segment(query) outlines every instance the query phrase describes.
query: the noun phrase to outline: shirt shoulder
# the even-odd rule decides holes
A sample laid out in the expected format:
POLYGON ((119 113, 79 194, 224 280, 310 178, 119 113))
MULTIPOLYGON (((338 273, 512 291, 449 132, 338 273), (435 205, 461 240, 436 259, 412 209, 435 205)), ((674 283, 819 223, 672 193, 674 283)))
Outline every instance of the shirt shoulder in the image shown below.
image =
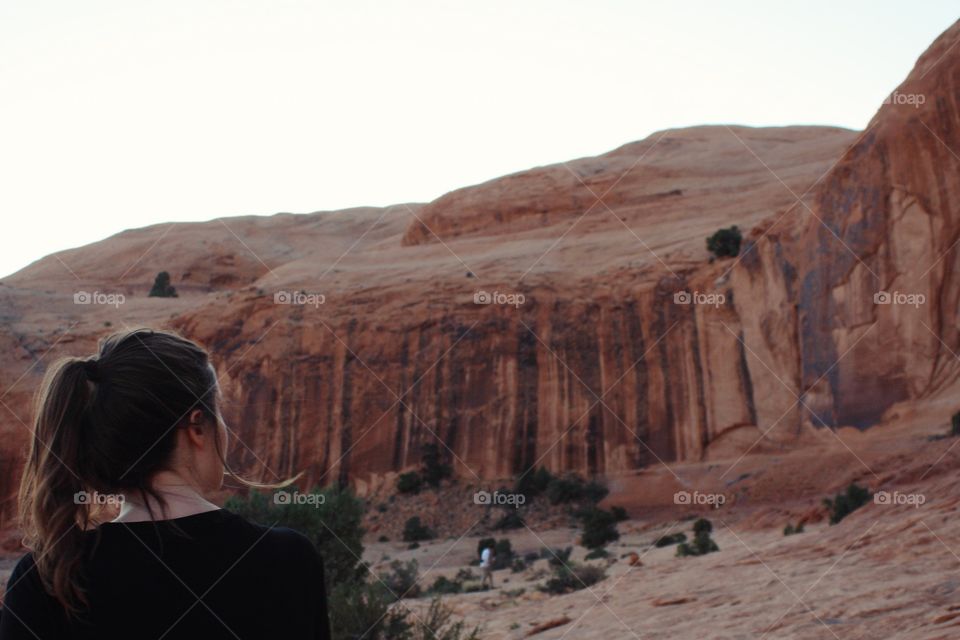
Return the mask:
POLYGON ((33 553, 29 551, 17 562, 6 584, 2 614, 0 618, 0 637, 6 639, 33 638, 62 638, 62 610, 53 597, 46 590, 40 577, 33 553))
POLYGON ((245 529, 246 535, 251 538, 254 545, 263 549, 271 554, 301 561, 320 561, 317 550, 313 542, 305 535, 298 531, 287 527, 272 525, 265 525, 252 522, 241 516, 232 512, 226 511, 225 515, 235 522, 234 526, 245 529))

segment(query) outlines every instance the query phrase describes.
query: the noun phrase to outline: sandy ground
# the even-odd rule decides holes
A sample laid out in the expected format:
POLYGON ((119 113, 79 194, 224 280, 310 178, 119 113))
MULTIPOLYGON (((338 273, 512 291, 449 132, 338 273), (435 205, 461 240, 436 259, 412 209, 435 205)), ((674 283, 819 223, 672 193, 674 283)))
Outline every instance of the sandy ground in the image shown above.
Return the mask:
MULTIPOLYGON (((607 578, 590 588, 562 596, 549 596, 538 591, 532 575, 547 565, 543 559, 526 572, 496 571, 494 591, 448 596, 445 601, 472 624, 483 624, 486 639, 521 639, 536 625, 567 616, 571 622, 536 635, 540 638, 847 638, 960 638, 960 557, 960 527, 955 516, 957 498, 935 498, 920 507, 869 504, 837 525, 809 525, 804 533, 784 538, 780 530, 753 530, 726 519, 722 509, 712 517, 720 552, 697 558, 675 558, 673 547, 654 548, 655 531, 629 532, 643 526, 637 520, 621 524, 622 539, 609 548, 615 557, 634 550, 642 557, 642 566, 630 567, 623 558, 608 567, 607 578)), ((438 574, 451 576, 474 557, 478 536, 469 536, 453 541, 433 541, 414 551, 395 551, 398 545, 378 544, 369 546, 367 557, 416 558, 425 574, 422 583, 428 586, 438 574)), ((576 531, 556 530, 542 533, 524 530, 508 535, 519 552, 575 543, 576 531)), ((941 479, 937 492, 956 487, 957 474, 941 479)), ((663 530, 689 530, 691 523, 669 523, 663 530)), ((583 549, 578 547, 574 559, 582 557, 583 549)))
MULTIPOLYGON (((956 515, 960 497, 960 440, 941 436, 944 427, 923 414, 908 415, 904 410, 895 424, 866 434, 852 432, 830 437, 823 447, 777 455, 757 455, 735 462, 673 465, 613 483, 615 490, 608 503, 628 503, 633 519, 620 524, 621 539, 608 548, 614 561, 607 569, 607 578, 587 589, 560 596, 550 596, 536 589, 545 579, 547 563, 541 559, 525 572, 496 571, 494 591, 445 596, 445 601, 471 624, 483 624, 485 639, 524 638, 535 626, 567 617, 569 622, 535 635, 537 639, 582 638, 652 638, 943 639, 960 637, 960 521, 956 515), (700 512, 712 520, 719 552, 696 558, 676 558, 674 547, 656 548, 651 544, 662 532, 683 531, 690 535, 692 513, 663 505, 672 481, 688 488, 726 486, 731 500, 721 508, 700 512), (832 527, 824 518, 823 498, 853 481, 890 495, 923 497, 921 506, 871 502, 832 527), (784 537, 783 525, 809 518, 803 534, 784 537), (642 566, 630 567, 624 556, 633 551, 642 558, 642 566), (640 484, 655 488, 647 493, 637 490, 640 484)), ((424 589, 439 575, 451 577, 475 557, 478 539, 491 533, 467 529, 462 537, 430 541, 415 551, 398 542, 368 543, 365 555, 376 573, 386 571, 391 559, 418 559, 424 589)), ((509 537, 517 553, 576 545, 578 530, 566 528, 493 533, 496 537, 509 537)), ((574 561, 581 561, 586 550, 575 546, 574 561)), ((416 611, 427 599, 406 600, 416 611)))

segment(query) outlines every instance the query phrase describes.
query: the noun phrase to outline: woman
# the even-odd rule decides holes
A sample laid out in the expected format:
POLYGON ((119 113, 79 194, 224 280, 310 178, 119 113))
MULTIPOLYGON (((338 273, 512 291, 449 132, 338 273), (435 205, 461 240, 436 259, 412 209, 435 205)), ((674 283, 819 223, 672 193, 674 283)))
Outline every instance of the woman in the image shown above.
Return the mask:
POLYGON ((34 435, 20 490, 21 519, 29 552, 19 561, 8 581, 0 627, 0 640, 80 638, 168 639, 249 638, 329 638, 322 561, 309 539, 289 529, 254 525, 206 500, 203 495, 220 489, 225 471, 226 430, 218 407, 219 393, 216 374, 203 348, 173 333, 137 330, 113 335, 102 342, 97 357, 64 359, 50 368, 38 395, 34 435), (123 503, 113 521, 94 526, 103 502, 123 503))

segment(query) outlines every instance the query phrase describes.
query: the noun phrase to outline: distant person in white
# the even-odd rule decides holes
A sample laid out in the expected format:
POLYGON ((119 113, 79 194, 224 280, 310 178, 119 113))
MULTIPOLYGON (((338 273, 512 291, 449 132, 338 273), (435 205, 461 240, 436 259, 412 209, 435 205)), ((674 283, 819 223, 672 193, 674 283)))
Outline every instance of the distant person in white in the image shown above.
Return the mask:
POLYGON ((489 588, 494 588, 493 577, 493 567, 494 555, 492 546, 486 546, 481 553, 481 561, 480 566, 482 570, 482 576, 481 587, 486 586, 489 582, 489 588))

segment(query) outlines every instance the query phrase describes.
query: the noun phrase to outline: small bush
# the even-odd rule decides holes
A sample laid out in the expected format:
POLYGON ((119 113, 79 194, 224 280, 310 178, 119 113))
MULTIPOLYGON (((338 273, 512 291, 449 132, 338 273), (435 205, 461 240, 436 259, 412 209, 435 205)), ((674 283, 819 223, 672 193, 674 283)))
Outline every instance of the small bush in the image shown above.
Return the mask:
POLYGON ((586 481, 578 475, 570 473, 562 476, 552 478, 547 485, 546 494, 551 504, 555 505, 582 502, 593 504, 600 502, 608 493, 607 486, 597 481, 586 481))
POLYGON ((720 229, 706 239, 707 249, 718 258, 723 257, 736 257, 739 253, 740 247, 742 240, 742 235, 736 224, 728 228, 720 229))
POLYGON ((443 604, 438 595, 432 601, 425 614, 410 616, 408 620, 412 618, 412 622, 408 622, 410 628, 405 633, 387 637, 391 640, 480 640, 480 626, 468 628, 463 620, 454 622, 452 618, 452 609, 443 604))
POLYGON ((165 271, 162 271, 157 274, 153 285, 147 297, 178 297, 176 290, 170 283, 171 279, 169 273, 165 271))
POLYGON ((398 476, 396 483, 396 488, 399 493, 411 495, 420 493, 423 482, 419 473, 415 472, 408 472, 398 476))
POLYGON ((551 504, 556 505, 574 502, 582 498, 583 484, 582 479, 572 475, 568 475, 563 477, 556 477, 552 479, 547 488, 546 494, 551 504))
POLYGON ((951 418, 951 436, 955 437, 960 436, 960 412, 956 412, 951 418))
POLYGON ((506 512, 493 526, 493 529, 497 530, 518 529, 524 527, 524 521, 516 509, 512 509, 506 512))
POLYGON ((596 548, 587 553, 584 560, 589 560, 606 558, 610 555, 608 551, 604 548, 596 548))
POLYGON ((541 590, 551 594, 563 594, 589 587, 605 578, 605 572, 603 568, 592 565, 565 564, 556 566, 552 577, 542 586, 541 590))
POLYGON ((422 524, 419 516, 413 516, 406 521, 401 539, 406 542, 416 542, 430 540, 435 537, 435 533, 426 526, 422 524))
POLYGON ((459 569, 455 577, 455 580, 462 583, 479 580, 479 578, 473 571, 467 568, 459 569))
POLYGON ((694 522, 693 529, 694 535, 704 533, 708 534, 712 532, 712 523, 707 519, 703 518, 699 518, 694 522))
POLYGON ((783 534, 784 536, 788 536, 798 534, 804 532, 804 525, 801 523, 795 527, 789 523, 784 527, 783 534))
POLYGON ((586 501, 595 504, 600 502, 608 495, 609 491, 605 485, 596 481, 590 481, 585 484, 583 490, 583 496, 586 501))
POLYGON ((867 503, 872 496, 869 490, 854 483, 851 483, 844 492, 838 493, 832 498, 824 499, 824 504, 830 511, 830 525, 836 524, 847 516, 867 503))
POLYGON ((680 533, 668 534, 657 538, 654 542, 654 547, 660 548, 677 544, 682 543, 686 541, 686 534, 679 532, 680 533))
POLYGON ((410 598, 417 598, 420 594, 420 588, 417 583, 418 577, 418 562, 414 560, 404 563, 399 560, 394 560, 390 565, 390 573, 380 574, 380 579, 395 599, 410 598))
POLYGON ((435 580, 431 587, 429 589, 429 593, 434 594, 452 594, 461 593, 463 589, 462 581, 452 580, 444 576, 438 576, 435 580))
POLYGON ((591 507, 581 511, 579 515, 583 525, 583 531, 581 538, 582 545, 590 549, 596 549, 616 540, 620 537, 616 527, 616 519, 612 513, 595 507, 591 507))
POLYGON ((345 640, 362 637, 372 640, 390 640, 403 637, 410 629, 405 616, 401 611, 389 608, 395 600, 379 582, 370 583, 361 581, 340 583, 335 585, 330 593, 328 608, 333 640, 345 640))
POLYGON ((521 573, 527 569, 527 564, 524 558, 519 557, 515 557, 510 568, 512 573, 521 573))
POLYGON ((676 552, 676 556, 680 557, 704 555, 713 552, 719 551, 719 548, 710 535, 712 531, 712 523, 708 520, 704 518, 697 519, 693 526, 694 536, 691 542, 681 542, 677 547, 676 552))
POLYGON ((545 547, 541 550, 540 557, 548 560, 548 563, 552 566, 561 566, 568 562, 573 550, 571 546, 564 549, 550 549, 545 547))
POLYGON ((554 477, 545 467, 539 467, 534 471, 525 473, 519 477, 515 485, 515 491, 531 498, 538 496, 546 492, 549 485, 554 477))
POLYGON ((622 522, 628 520, 629 516, 625 508, 618 506, 611 506, 610 510, 614 517, 617 522, 622 522))

